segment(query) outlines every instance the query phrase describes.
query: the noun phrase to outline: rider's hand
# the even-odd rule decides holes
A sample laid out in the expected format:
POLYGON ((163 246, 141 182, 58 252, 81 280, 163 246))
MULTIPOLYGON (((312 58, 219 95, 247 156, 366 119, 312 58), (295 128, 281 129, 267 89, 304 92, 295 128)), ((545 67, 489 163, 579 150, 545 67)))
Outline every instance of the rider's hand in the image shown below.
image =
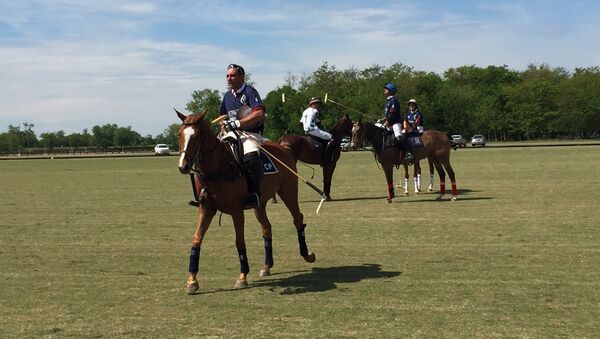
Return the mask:
POLYGON ((224 129, 227 131, 233 131, 239 128, 240 127, 240 123, 239 120, 234 120, 236 121, 228 121, 223 124, 224 129))

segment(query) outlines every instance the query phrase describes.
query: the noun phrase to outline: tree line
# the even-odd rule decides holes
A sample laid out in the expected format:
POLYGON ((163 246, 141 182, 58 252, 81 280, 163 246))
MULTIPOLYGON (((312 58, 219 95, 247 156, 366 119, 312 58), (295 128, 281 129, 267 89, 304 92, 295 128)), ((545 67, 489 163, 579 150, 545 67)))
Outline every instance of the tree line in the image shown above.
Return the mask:
MULTIPOLYGON (((532 64, 522 71, 512 70, 505 66, 463 66, 446 70, 442 75, 432 72, 419 71, 398 62, 388 67, 375 65, 361 69, 354 67, 339 69, 325 62, 313 73, 301 76, 289 75, 283 85, 262 96, 267 109, 265 135, 274 141, 283 134, 302 133, 299 119, 310 98, 316 96, 327 96, 338 104, 331 102, 323 106, 323 125, 328 128, 343 114, 347 114, 354 120, 360 119, 372 121, 382 117, 384 104, 383 85, 392 81, 398 88, 397 96, 403 104, 411 98, 416 99, 423 114, 426 128, 467 136, 482 134, 492 141, 511 141, 539 139, 598 137, 600 130, 600 67, 576 68, 572 73, 561 67, 552 68, 545 64, 537 65, 532 64)), ((62 131, 41 133, 39 137, 33 132, 33 124, 25 122, 22 127, 10 125, 6 133, 0 133, 0 151, 9 152, 32 147, 79 147, 150 146, 160 142, 176 147, 178 124, 169 125, 159 136, 142 136, 131 128, 108 124, 68 135, 62 131)), ((208 109, 208 119, 218 116, 222 93, 213 89, 203 89, 193 92, 185 108, 195 114, 208 109)), ((252 82, 247 74, 247 82, 252 82)))

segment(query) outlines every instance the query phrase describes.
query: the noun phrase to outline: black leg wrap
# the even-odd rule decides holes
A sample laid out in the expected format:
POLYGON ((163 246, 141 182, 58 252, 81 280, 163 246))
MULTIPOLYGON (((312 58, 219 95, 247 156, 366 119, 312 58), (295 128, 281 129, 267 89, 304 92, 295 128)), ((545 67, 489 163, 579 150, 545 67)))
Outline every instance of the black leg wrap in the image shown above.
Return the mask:
POLYGON ((308 255, 308 251, 305 238, 304 230, 296 232, 298 233, 298 239, 300 250, 300 255, 304 257, 308 255))
POLYGON ((264 241, 265 259, 265 265, 272 267, 274 263, 273 257, 272 240, 273 239, 269 238, 263 237, 264 241))
POLYGON ((243 273, 248 274, 249 272, 249 266, 248 261, 245 250, 241 250, 243 251, 238 251, 239 258, 240 262, 240 272, 243 273))
POLYGON ((324 180, 324 186, 323 190, 324 194, 328 197, 330 196, 331 182, 325 182, 324 180))
POLYGON ((190 255, 189 268, 189 272, 192 273, 197 273, 199 270, 199 265, 200 247, 192 247, 191 250, 190 255))

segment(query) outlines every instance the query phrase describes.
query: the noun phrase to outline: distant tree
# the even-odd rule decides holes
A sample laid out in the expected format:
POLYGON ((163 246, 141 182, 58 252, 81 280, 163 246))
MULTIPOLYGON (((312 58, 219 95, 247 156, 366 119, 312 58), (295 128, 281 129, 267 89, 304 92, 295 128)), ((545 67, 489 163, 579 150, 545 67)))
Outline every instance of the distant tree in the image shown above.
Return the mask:
POLYGON ((155 140, 158 143, 163 143, 168 144, 171 148, 176 149, 178 149, 178 132, 180 125, 181 124, 170 124, 169 127, 164 130, 162 134, 158 135, 155 140))
POLYGON ((93 142, 95 146, 104 148, 109 146, 113 146, 114 144, 116 129, 119 127, 115 124, 106 124, 102 126, 95 125, 97 126, 92 127, 93 142))

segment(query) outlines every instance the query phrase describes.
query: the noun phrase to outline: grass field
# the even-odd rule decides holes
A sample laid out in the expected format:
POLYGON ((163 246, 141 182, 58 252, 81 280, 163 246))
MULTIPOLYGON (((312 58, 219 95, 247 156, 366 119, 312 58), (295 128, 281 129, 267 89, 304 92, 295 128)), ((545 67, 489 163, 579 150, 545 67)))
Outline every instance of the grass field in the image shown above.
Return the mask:
MULTIPOLYGON (((263 260, 260 226, 248 212, 246 238, 251 269, 248 289, 232 289, 239 270, 231 219, 224 215, 220 226, 215 218, 202 247, 199 278, 202 294, 188 297, 184 291, 191 237, 196 221, 196 210, 185 203, 192 197, 188 177, 178 174, 175 157, 0 161, 0 338, 127 337, 133 338, 242 337, 442 337, 593 338, 600 332, 600 146, 492 149, 463 149, 451 152, 460 194, 458 202, 436 201, 433 192, 396 198, 392 204, 385 204, 386 188, 384 177, 368 152, 343 153, 333 183, 334 202, 324 204, 320 217, 314 213, 320 197, 301 183, 301 207, 308 225, 306 232, 309 249, 317 254, 317 263, 308 265, 299 257, 295 230, 284 204, 269 205, 269 214, 274 227, 274 276, 260 279, 257 274, 263 260)), ((302 175, 310 177, 310 170, 299 165, 302 175)), ((319 168, 312 182, 321 183, 319 168)))

